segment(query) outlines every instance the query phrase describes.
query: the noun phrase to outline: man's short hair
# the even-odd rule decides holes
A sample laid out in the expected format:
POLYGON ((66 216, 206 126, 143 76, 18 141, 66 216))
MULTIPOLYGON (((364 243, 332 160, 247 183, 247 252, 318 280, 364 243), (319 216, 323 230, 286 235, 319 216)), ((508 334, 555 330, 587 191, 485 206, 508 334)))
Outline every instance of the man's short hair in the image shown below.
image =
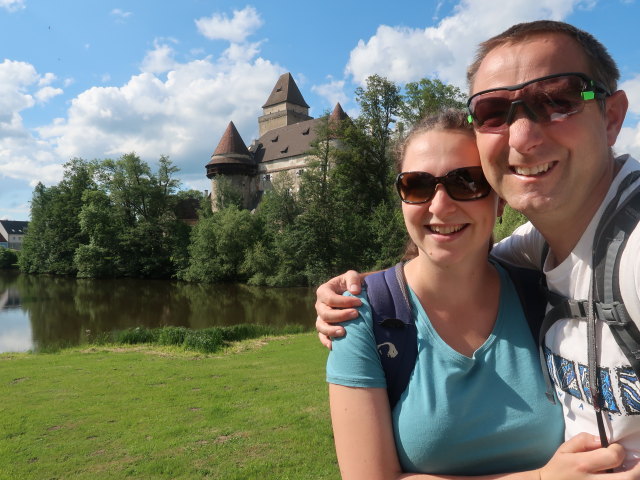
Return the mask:
POLYGON ((467 80, 470 91, 481 63, 488 53, 497 47, 509 44, 515 44, 533 36, 554 33, 563 34, 572 38, 579 44, 586 56, 590 72, 584 72, 597 81, 605 85, 611 93, 617 91, 617 82, 620 76, 617 65, 605 47, 591 34, 567 23, 549 20, 540 20, 531 22, 516 24, 505 31, 481 43, 478 48, 474 61, 467 70, 467 80))

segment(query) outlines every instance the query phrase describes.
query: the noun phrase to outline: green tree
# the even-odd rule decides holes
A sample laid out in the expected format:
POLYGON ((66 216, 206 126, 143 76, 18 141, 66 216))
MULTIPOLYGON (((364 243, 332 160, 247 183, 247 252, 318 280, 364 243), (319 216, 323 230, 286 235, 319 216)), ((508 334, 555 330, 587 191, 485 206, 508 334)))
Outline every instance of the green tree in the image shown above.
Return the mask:
POLYGON ((0 269, 12 269, 17 267, 18 258, 18 254, 13 250, 2 247, 0 247, 0 269))
POLYGON ((266 192, 256 212, 256 219, 261 233, 260 238, 247 250, 241 269, 250 284, 255 285, 282 286, 305 285, 306 281, 303 273, 305 261, 299 250, 300 239, 296 226, 296 221, 303 209, 299 201, 293 178, 289 173, 282 173, 274 177, 272 189, 266 192))
POLYGON ((346 143, 352 148, 349 155, 353 168, 348 173, 352 179, 359 175, 362 179, 367 192, 369 206, 372 210, 379 202, 384 201, 388 198, 388 186, 391 180, 392 164, 391 146, 393 134, 392 124, 396 123, 396 118, 400 112, 402 99, 400 89, 397 85, 383 77, 372 75, 366 79, 366 88, 359 87, 355 90, 356 100, 360 106, 361 114, 344 132, 346 143))
MULTIPOLYGON (((88 225, 101 225, 103 220, 107 220, 116 227, 114 248, 112 249, 113 242, 107 240, 108 246, 103 242, 94 241, 91 245, 92 249, 82 252, 89 261, 98 252, 113 252, 112 259, 115 275, 137 277, 166 278, 175 275, 177 268, 184 264, 184 258, 177 252, 186 250, 188 243, 188 228, 176 218, 175 209, 179 197, 177 193, 180 183, 173 176, 178 170, 166 156, 161 156, 158 163, 158 169, 155 174, 148 164, 133 153, 129 153, 116 160, 105 160, 97 163, 99 183, 109 200, 111 206, 108 218, 99 212, 92 210, 86 214, 95 216, 95 222, 84 222, 88 225)), ((95 230, 92 238, 98 238, 95 230)))
POLYGON ((211 217, 202 219, 194 228, 191 243, 189 247, 190 258, 188 267, 178 275, 183 280, 208 283, 238 281, 245 281, 247 277, 242 275, 241 268, 247 253, 260 237, 259 225, 255 216, 246 210, 240 210, 235 205, 214 213, 211 217))
POLYGON ((120 273, 118 266, 119 253, 118 236, 123 226, 115 214, 115 209, 107 194, 102 190, 86 190, 83 195, 83 205, 78 215, 81 231, 88 238, 88 242, 77 247, 74 256, 74 263, 78 277, 107 277, 116 276, 120 273))
POLYGON ((213 200, 215 209, 220 210, 233 206, 239 209, 243 208, 243 196, 241 191, 234 185, 230 179, 223 176, 216 176, 215 181, 216 187, 215 192, 215 196, 213 200))
POLYGON ((443 108, 456 108, 463 109, 466 104, 466 95, 457 87, 446 84, 438 79, 430 79, 424 78, 416 82, 410 82, 405 85, 405 92, 402 98, 402 105, 400 109, 400 115, 402 119, 409 127, 425 116, 434 114, 439 110, 443 108))
POLYGON ((94 170, 92 164, 76 157, 64 165, 64 178, 57 186, 47 187, 41 184, 37 185, 32 196, 30 225, 24 239, 22 252, 19 262, 21 270, 28 273, 50 273, 68 275, 75 274, 74 255, 77 247, 87 241, 86 235, 81 231, 78 217, 83 205, 83 195, 86 190, 92 190, 97 187, 93 179, 94 170))

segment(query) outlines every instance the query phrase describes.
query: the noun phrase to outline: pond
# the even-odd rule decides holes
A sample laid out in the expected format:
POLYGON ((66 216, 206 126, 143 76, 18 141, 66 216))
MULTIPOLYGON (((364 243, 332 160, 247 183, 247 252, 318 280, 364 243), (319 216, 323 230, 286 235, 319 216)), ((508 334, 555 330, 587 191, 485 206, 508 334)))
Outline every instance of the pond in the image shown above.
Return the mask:
POLYGON ((0 271, 0 353, 47 349, 81 344, 102 333, 140 326, 151 328, 166 326, 182 326, 194 329, 247 323, 279 326, 297 324, 311 327, 315 321, 315 294, 313 288, 276 288, 254 287, 236 284, 210 285, 157 280, 125 279, 83 279, 38 275, 27 275, 12 271, 0 271))

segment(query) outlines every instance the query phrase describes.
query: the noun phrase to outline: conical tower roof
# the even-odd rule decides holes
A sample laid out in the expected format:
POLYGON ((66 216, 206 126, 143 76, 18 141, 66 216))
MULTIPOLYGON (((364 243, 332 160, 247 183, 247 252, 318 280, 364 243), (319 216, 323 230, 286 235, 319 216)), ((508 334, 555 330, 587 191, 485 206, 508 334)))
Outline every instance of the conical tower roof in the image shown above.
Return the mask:
POLYGON ((230 121, 221 139, 212 156, 212 157, 220 155, 221 156, 230 154, 245 155, 250 156, 250 153, 232 121, 230 121))
POLYGON ((350 117, 344 111, 339 102, 337 102, 331 114, 330 115, 329 121, 332 122, 341 121, 350 117))
POLYGON ((222 137, 209 162, 206 166, 207 176, 209 179, 218 174, 250 174, 254 173, 257 167, 253 158, 239 134, 233 122, 230 122, 222 137))
POLYGON ((309 109, 309 105, 305 101, 293 78, 290 73, 284 73, 278 80, 265 104, 261 107, 264 108, 285 102, 286 102, 301 106, 309 109))

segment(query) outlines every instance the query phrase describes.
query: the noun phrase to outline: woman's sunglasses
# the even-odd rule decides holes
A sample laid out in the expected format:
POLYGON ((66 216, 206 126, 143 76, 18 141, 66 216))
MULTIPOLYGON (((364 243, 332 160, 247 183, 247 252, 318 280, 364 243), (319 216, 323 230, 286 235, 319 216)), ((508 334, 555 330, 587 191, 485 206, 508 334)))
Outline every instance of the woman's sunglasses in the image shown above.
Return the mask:
POLYGON ((426 203, 433 199, 438 184, 442 184, 449 196, 455 201, 469 201, 476 200, 486 197, 491 191, 491 187, 484 176, 481 166, 460 168, 450 171, 446 175, 438 177, 426 172, 418 171, 403 172, 397 175, 396 182, 396 188, 403 203, 414 204, 426 203))
POLYGON ((581 73, 560 73, 539 78, 516 85, 491 89, 474 94, 467 102, 467 106, 470 113, 469 122, 474 124, 475 129, 482 133, 501 133, 507 130, 509 126, 515 119, 518 107, 521 106, 528 118, 535 122, 543 123, 558 122, 583 110, 585 101, 604 98, 611 93, 604 86, 581 73))

